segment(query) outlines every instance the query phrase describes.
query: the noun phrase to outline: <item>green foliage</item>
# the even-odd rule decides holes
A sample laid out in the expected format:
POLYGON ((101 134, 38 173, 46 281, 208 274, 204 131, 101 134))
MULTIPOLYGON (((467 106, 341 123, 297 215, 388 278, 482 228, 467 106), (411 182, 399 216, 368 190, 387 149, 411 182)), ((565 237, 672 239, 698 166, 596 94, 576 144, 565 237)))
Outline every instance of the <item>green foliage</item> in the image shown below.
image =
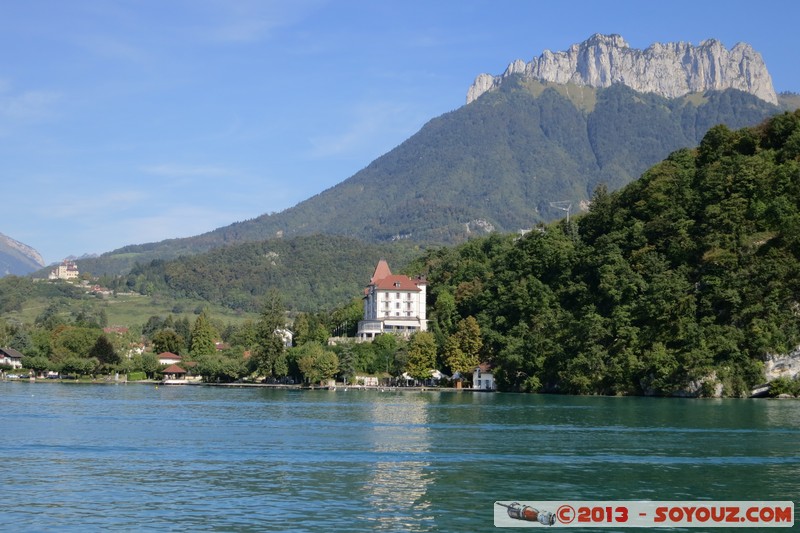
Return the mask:
POLYGON ((97 360, 93 359, 89 359, 71 356, 61 362, 61 373, 65 375, 74 375, 79 377, 82 376, 92 374, 99 364, 97 360))
POLYGON ((458 373, 462 376, 466 376, 470 374, 475 367, 479 364, 479 357, 483 344, 480 327, 476 319, 471 315, 458 323, 456 332, 449 336, 445 344, 445 362, 450 369, 452 374, 458 373))
POLYGON ((276 290, 290 305, 290 310, 311 312, 335 307, 351 301, 354 294, 358 294, 374 268, 376 258, 385 257, 400 269, 421 252, 412 243, 370 244, 351 238, 317 235, 286 240, 282 239, 229 246, 206 253, 169 260, 155 260, 147 264, 136 264, 128 275, 111 281, 110 286, 117 290, 135 290, 145 294, 165 294, 175 297, 203 300, 241 311, 256 312, 260 310, 262 300, 270 290, 276 290))
POLYGON ((102 335, 102 330, 98 329, 72 326, 59 326, 51 333, 51 345, 52 353, 51 358, 56 361, 62 361, 69 358, 79 358, 88 357, 93 347, 102 335))
POLYGON ((145 353, 140 355, 135 355, 131 358, 130 365, 131 371, 144 373, 149 379, 153 379, 159 371, 161 367, 159 360, 156 354, 150 353, 145 353))
POLYGON ((184 352, 185 340, 172 329, 162 329, 153 334, 152 339, 152 344, 153 350, 157 353, 171 352, 170 353, 180 354, 184 352))
POLYGON ((458 247, 430 252, 413 266, 426 275, 432 288, 432 331, 444 338, 445 353, 457 359, 463 351, 452 336, 458 317, 474 316, 480 328, 484 355, 494 363, 498 384, 505 390, 566 392, 584 394, 688 394, 703 382, 696 394, 710 394, 715 373, 725 395, 742 396, 763 379, 761 360, 769 353, 785 353, 800 343, 800 325, 796 311, 800 297, 800 157, 793 142, 800 130, 800 112, 782 114, 754 129, 734 130, 721 126, 712 128, 696 150, 678 150, 620 191, 597 188, 588 214, 542 227, 522 237, 494 236, 475 240, 458 247))
POLYGON ((226 383, 233 382, 243 377, 248 373, 247 366, 243 358, 228 357, 224 355, 216 354, 206 354, 198 357, 196 363, 195 371, 202 376, 204 381, 215 383, 226 383))
POLYGON ((314 342, 310 342, 298 347, 292 349, 300 371, 306 379, 308 383, 315 384, 333 378, 339 370, 339 361, 337 355, 332 351, 325 348, 322 344, 314 342))
POLYGON ((22 367, 32 370, 37 374, 40 374, 48 370, 54 369, 56 365, 47 358, 42 356, 25 356, 22 360, 22 367))
POLYGON ((431 373, 436 367, 436 345, 434 336, 428 332, 417 332, 412 335, 408 344, 407 354, 406 372, 413 378, 420 381, 431 378, 431 373))
POLYGON ((121 359, 119 355, 116 351, 113 345, 105 335, 100 335, 94 345, 90 350, 88 355, 91 358, 97 359, 101 365, 111 368, 120 363, 121 359))
POLYGON ((211 324, 210 319, 205 309, 198 316, 195 321, 191 334, 191 344, 190 353, 195 356, 210 355, 216 353, 216 347, 215 340, 220 336, 211 324))
POLYGON ((792 379, 784 377, 781 377, 774 380, 770 383, 769 395, 772 397, 777 397, 787 395, 796 397, 800 395, 800 380, 796 379, 792 379))
POLYGON ((256 325, 256 343, 253 361, 259 375, 270 376, 284 376, 289 372, 285 360, 285 347, 281 332, 286 326, 285 309, 281 298, 277 291, 273 290, 266 295, 259 321, 256 325))

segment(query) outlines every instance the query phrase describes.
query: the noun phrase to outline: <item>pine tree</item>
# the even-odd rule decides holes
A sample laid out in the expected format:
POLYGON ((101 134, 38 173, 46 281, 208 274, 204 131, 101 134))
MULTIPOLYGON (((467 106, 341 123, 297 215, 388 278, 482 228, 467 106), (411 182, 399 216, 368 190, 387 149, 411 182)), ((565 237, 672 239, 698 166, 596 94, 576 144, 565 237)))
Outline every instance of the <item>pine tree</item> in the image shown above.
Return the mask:
POLYGON ((280 333, 286 327, 285 320, 285 309, 279 293, 273 289, 266 296, 260 317, 256 327, 256 346, 254 356, 257 372, 261 375, 282 375, 285 365, 280 363, 285 351, 284 341, 280 333), (275 367, 278 362, 278 368, 275 367))
POLYGON ((210 322, 206 310, 203 310, 197 318, 192 329, 191 338, 191 346, 190 351, 193 356, 206 355, 213 355, 216 351, 215 340, 218 336, 210 322))

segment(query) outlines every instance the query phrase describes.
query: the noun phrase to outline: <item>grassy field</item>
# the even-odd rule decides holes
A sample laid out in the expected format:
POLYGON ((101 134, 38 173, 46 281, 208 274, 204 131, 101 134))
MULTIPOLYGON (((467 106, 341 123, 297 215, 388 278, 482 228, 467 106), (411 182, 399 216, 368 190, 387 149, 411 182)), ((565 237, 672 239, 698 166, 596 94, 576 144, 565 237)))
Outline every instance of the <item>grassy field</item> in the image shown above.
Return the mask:
MULTIPOLYGON (((164 317, 171 314, 177 318, 188 317, 192 323, 201 309, 208 308, 212 319, 221 321, 226 324, 240 324, 246 320, 257 320, 257 313, 239 313, 223 307, 210 305, 206 302, 186 299, 179 300, 157 296, 153 297, 134 294, 123 294, 100 299, 92 297, 81 300, 64 300, 68 306, 61 312, 66 316, 77 310, 88 307, 94 312, 105 311, 110 326, 124 326, 143 325, 152 316, 164 317)), ((20 312, 11 312, 3 315, 4 319, 32 324, 36 317, 52 303, 43 297, 29 300, 20 312)))

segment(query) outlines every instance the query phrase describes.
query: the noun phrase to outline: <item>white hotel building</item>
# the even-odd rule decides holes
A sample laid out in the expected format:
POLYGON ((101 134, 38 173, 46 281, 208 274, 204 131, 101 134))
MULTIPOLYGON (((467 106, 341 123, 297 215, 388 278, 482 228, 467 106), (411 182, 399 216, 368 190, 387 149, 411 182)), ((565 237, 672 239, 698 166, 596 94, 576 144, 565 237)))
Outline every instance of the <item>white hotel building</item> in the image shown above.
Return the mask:
POLYGON ((360 341, 370 341, 380 334, 387 333, 409 336, 415 331, 427 331, 426 308, 426 292, 427 282, 422 278, 412 279, 404 275, 393 275, 386 261, 382 259, 377 266, 364 295, 364 318, 359 322, 357 335, 360 341))

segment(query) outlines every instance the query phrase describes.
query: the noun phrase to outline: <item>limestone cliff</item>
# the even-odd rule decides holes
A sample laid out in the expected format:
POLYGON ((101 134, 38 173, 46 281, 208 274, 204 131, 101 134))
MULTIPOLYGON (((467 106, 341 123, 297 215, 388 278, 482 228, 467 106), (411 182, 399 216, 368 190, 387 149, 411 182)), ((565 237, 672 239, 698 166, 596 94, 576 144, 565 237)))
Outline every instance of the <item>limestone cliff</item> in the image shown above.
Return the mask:
POLYGON ((553 52, 546 50, 538 57, 527 63, 521 60, 513 61, 500 77, 481 73, 467 92, 467 103, 472 102, 484 93, 502 84, 505 78, 517 74, 527 78, 563 84, 569 83, 594 87, 607 87, 615 83, 622 83, 639 92, 655 93, 668 98, 679 97, 689 93, 733 88, 750 93, 772 104, 777 104, 778 100, 771 78, 760 54, 747 44, 739 43, 729 50, 715 39, 706 40, 695 46, 689 43, 656 43, 643 50, 630 48, 621 36, 596 34, 582 43, 573 45, 567 51, 553 52))
POLYGON ((25 275, 34 271, 44 266, 44 262, 42 256, 36 250, 29 246, 0 233, 0 277, 7 275, 25 275))

